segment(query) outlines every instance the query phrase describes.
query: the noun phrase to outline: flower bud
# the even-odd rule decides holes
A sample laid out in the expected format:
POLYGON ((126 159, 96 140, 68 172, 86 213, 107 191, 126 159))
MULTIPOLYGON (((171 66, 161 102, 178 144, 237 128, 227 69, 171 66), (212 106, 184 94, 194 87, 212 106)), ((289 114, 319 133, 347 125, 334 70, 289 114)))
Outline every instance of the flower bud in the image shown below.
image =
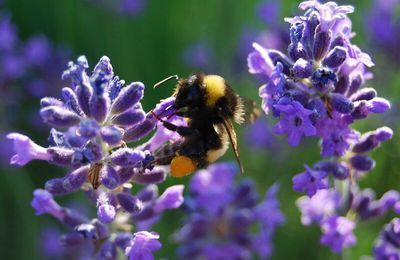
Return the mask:
POLYGON ((50 106, 58 106, 62 107, 64 104, 63 102, 55 98, 51 97, 45 97, 40 100, 40 104, 41 108, 47 107, 50 106))
POLYGON ((295 77, 300 78, 307 78, 311 76, 312 72, 312 66, 309 62, 302 58, 298 59, 297 59, 292 69, 292 72, 295 77))
POLYGON ((70 88, 65 87, 65 88, 62 89, 62 94, 64 101, 65 106, 79 115, 83 115, 83 112, 79 105, 77 96, 75 92, 70 88))
POLYGON ((57 106, 50 106, 43 108, 40 110, 40 114, 45 123, 46 123, 51 126, 63 128, 70 127, 79 123, 81 119, 77 114, 65 108, 57 106))
POLYGON ((393 133, 391 129, 387 127, 382 127, 375 130, 376 131, 369 132, 363 135, 361 138, 360 142, 356 144, 353 148, 353 152, 361 154, 361 153, 365 153, 375 149, 380 146, 380 144, 384 141, 386 141, 392 138, 393 133))
POLYGON ((96 227, 94 225, 90 224, 81 224, 76 227, 75 230, 76 231, 81 234, 84 239, 95 240, 99 238, 96 227))
POLYGON ((121 148, 111 153, 110 158, 111 162, 117 165, 125 167, 136 167, 140 166, 139 163, 145 159, 145 153, 142 151, 129 148, 121 148))
POLYGON ((166 172, 160 167, 155 167, 151 170, 147 170, 135 173, 132 179, 133 182, 143 185, 162 183, 166 178, 166 172))
POLYGON ((55 178, 48 180, 45 184, 45 189, 53 195, 63 195, 68 193, 68 191, 63 185, 63 178, 55 178))
MULTIPOLYGON (((79 105, 82 110, 85 114, 87 117, 91 116, 89 102, 93 93, 93 88, 91 87, 89 82, 87 78, 83 83, 77 86, 76 91, 77 96, 79 105)), ((85 75, 86 77, 88 76, 86 75, 85 75)))
POLYGON ((360 90, 353 94, 350 98, 353 102, 355 101, 366 100, 370 100, 376 97, 377 95, 377 93, 375 89, 371 88, 364 88, 360 90))
POLYGON ((313 74, 311 79, 313 84, 318 91, 324 93, 334 90, 334 83, 338 82, 337 81, 337 78, 335 73, 329 69, 327 68, 321 67, 323 68, 318 68, 313 74))
POLYGON ((343 94, 346 93, 349 87, 349 77, 347 76, 340 76, 338 81, 335 87, 335 88, 334 92, 343 94))
POLYGON ((368 110, 372 113, 376 113, 380 114, 381 113, 385 113, 391 107, 390 102, 383 98, 377 97, 367 101, 367 106, 368 110))
POLYGON ((112 146, 115 145, 119 144, 121 142, 123 135, 123 130, 114 126, 106 126, 102 128, 101 129, 100 133, 103 141, 112 146))
POLYGON ((141 122, 144 121, 146 115, 142 109, 129 109, 129 110, 121 114, 120 114, 113 118, 112 122, 117 125, 124 126, 131 126, 141 122))
POLYGON ((326 58, 323 61, 323 65, 328 67, 332 69, 338 68, 339 66, 343 64, 343 63, 346 59, 347 55, 346 49, 342 47, 335 47, 328 53, 326 58))
POLYGON ((158 196, 158 189, 157 185, 153 184, 151 184, 146 186, 137 194, 137 198, 144 202, 155 200, 158 196))
POLYGON ((369 156, 363 155, 357 155, 351 158, 350 157, 350 162, 353 168, 359 171, 367 172, 368 171, 372 170, 375 166, 375 161, 371 158, 369 156))
MULTIPOLYGON (((307 16, 307 20, 305 22, 305 28, 304 28, 302 40, 306 43, 307 46, 312 46, 315 36, 316 28, 320 23, 320 16, 318 12, 319 11, 314 10, 314 11, 309 12, 307 16)), ((311 49, 307 51, 311 54, 311 49)))
POLYGON ((343 180, 347 179, 349 175, 349 169, 344 165, 340 163, 336 163, 334 168, 332 172, 333 175, 336 179, 343 180))
POLYGON ((353 78, 352 79, 349 85, 349 89, 347 95, 351 95, 355 93, 360 87, 363 83, 363 79, 361 75, 358 75, 353 78))
POLYGON ((118 76, 115 76, 112 80, 109 87, 109 96, 111 101, 113 102, 119 94, 122 89, 124 86, 125 85, 125 81, 124 80, 120 80, 118 76))
POLYGON ((275 50, 269 50, 268 53, 271 59, 275 65, 279 63, 281 63, 283 67, 283 71, 286 75, 290 75, 290 68, 294 67, 293 66, 293 63, 286 55, 279 51, 275 50))
POLYGON ((354 109, 354 105, 348 98, 341 94, 337 93, 331 93, 330 96, 330 102, 334 109, 340 113, 345 113, 343 114, 351 113, 354 109))
POLYGON ((353 112, 351 113, 351 117, 353 120, 357 120, 366 118, 370 113, 367 107, 366 101, 358 101, 354 103, 355 107, 353 112))
POLYGON ((394 209, 395 205, 400 201, 400 195, 397 191, 393 190, 389 190, 384 194, 383 195, 379 201, 379 205, 380 213, 383 214, 387 212, 389 210, 394 209))
POLYGON ((313 53, 314 59, 318 61, 322 59, 325 55, 329 49, 331 41, 332 33, 330 30, 326 31, 320 30, 320 26, 316 27, 316 31, 313 48, 313 53))
POLYGON ((117 172, 111 165, 104 165, 101 170, 100 172, 101 182, 103 185, 109 189, 115 189, 118 185, 119 187, 120 181, 119 175, 117 172))
POLYGON ((389 140, 393 137, 393 132, 389 127, 383 126, 385 127, 381 127, 375 130, 376 137, 377 141, 382 142, 389 140))
POLYGON ((295 61, 296 61, 299 59, 308 59, 307 51, 306 50, 301 42, 297 42, 299 43, 293 43, 289 45, 288 50, 288 54, 291 59, 295 61))
MULTIPOLYGON (((107 93, 102 93, 98 95, 95 94, 91 96, 89 107, 90 105, 90 112, 92 117, 96 119, 99 123, 102 123, 106 118, 108 114, 110 105, 110 100, 107 93)), ((103 91, 105 90, 100 90, 103 91)))
POLYGON ((83 119, 79 124, 79 130, 78 130, 80 135, 88 139, 94 138, 97 134, 100 128, 99 124, 94 120, 92 119, 83 119))
POLYGON ((111 110, 113 114, 118 114, 123 112, 130 108, 138 102, 143 98, 144 88, 145 88, 142 82, 134 82, 122 89, 114 101, 112 105, 111 110))
POLYGON ((148 135, 155 127, 156 125, 156 120, 152 118, 146 118, 143 122, 130 128, 129 128, 125 131, 123 139, 127 142, 132 142, 137 141, 148 135))
POLYGON ((375 193, 370 189, 366 189, 362 191, 357 193, 352 203, 351 208, 356 212, 357 212, 361 219, 365 220, 371 217, 377 213, 376 208, 375 209, 372 207, 372 203, 375 199, 375 193))
POLYGON ((319 98, 313 98, 308 104, 306 108, 312 111, 313 111, 310 117, 313 122, 314 123, 320 119, 325 117, 327 113, 326 107, 322 100, 319 98))
POLYGON ((103 151, 101 146, 98 144, 94 142, 90 141, 85 146, 82 151, 83 158, 87 161, 90 162, 96 162, 102 159, 103 155, 103 151))
POLYGON ((119 168, 117 171, 119 175, 120 180, 120 184, 122 184, 126 182, 130 181, 130 180, 133 176, 135 173, 134 169, 129 167, 127 168, 119 168))
POLYGON ((118 193, 117 196, 118 203, 120 204, 123 209, 131 213, 138 213, 143 209, 143 205, 142 202, 132 195, 124 192, 125 193, 118 193))
POLYGON ((335 48, 336 46, 343 47, 345 46, 345 42, 342 36, 338 36, 332 41, 331 46, 331 48, 335 48))
POLYGON ((154 206, 154 210, 159 213, 167 209, 172 209, 180 207, 184 201, 183 196, 184 185, 173 185, 175 186, 168 187, 164 192, 157 200, 154 206))
POLYGON ((98 73, 103 75, 104 77, 111 78, 113 77, 113 68, 110 62, 110 61, 109 57, 105 56, 102 56, 99 61, 96 65, 94 69, 93 68, 94 73, 98 73))
POLYGON ((78 190, 85 183, 89 169, 89 166, 83 166, 66 175, 63 179, 63 184, 62 184, 65 190, 69 193, 78 190))
POLYGON ((148 205, 149 206, 145 206, 140 212, 132 214, 132 218, 135 222, 139 222, 149 220, 156 216, 156 212, 154 211, 153 207, 148 205))
POLYGON ((72 160, 74 155, 74 150, 70 149, 63 148, 59 147, 49 147, 51 148, 47 148, 47 152, 51 155, 51 158, 49 160, 50 163, 61 166, 66 166, 71 165, 72 160))

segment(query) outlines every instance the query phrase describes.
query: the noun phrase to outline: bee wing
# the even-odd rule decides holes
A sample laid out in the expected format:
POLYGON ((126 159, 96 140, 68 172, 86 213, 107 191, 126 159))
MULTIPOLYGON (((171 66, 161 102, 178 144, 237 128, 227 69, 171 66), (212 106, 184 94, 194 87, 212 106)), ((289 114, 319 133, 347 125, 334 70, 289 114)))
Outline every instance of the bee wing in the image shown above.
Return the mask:
POLYGON ((261 110, 255 101, 253 100, 241 97, 241 101, 243 106, 244 114, 243 112, 243 117, 244 125, 247 126, 253 123, 261 114, 261 110))
POLYGON ((237 136, 231 121, 227 119, 224 118, 223 124, 226 131, 230 140, 235 156, 240 168, 240 171, 243 175, 244 171, 243 166, 241 161, 240 158, 240 153, 237 141, 237 136))
POLYGON ((98 190, 96 189, 101 185, 100 178, 100 172, 103 166, 103 164, 101 163, 95 163, 91 165, 90 166, 88 176, 88 180, 91 184, 94 190, 98 190))

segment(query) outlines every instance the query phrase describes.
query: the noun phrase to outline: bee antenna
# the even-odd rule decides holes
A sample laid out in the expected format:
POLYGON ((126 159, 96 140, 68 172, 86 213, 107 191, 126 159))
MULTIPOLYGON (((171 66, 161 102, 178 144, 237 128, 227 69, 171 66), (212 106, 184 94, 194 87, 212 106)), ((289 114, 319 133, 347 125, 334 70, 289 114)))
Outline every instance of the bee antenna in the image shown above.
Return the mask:
POLYGON ((163 84, 172 79, 174 79, 178 81, 179 79, 178 75, 172 75, 162 80, 154 85, 153 88, 156 88, 163 84))

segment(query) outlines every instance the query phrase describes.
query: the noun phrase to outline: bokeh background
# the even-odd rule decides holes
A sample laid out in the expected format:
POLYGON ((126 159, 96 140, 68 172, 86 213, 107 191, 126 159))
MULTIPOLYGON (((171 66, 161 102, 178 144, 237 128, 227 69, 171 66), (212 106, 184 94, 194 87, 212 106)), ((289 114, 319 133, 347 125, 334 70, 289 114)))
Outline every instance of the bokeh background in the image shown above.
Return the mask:
MULTIPOLYGON (((246 57, 251 48, 251 41, 256 40, 270 47, 281 48, 284 52, 288 39, 288 27, 283 21, 283 17, 298 14, 298 0, 271 1, 259 0, 172 0, 130 0, 0 0, 0 158, 0 259, 48 259, 41 251, 43 235, 48 237, 60 226, 48 216, 36 217, 30 205, 33 189, 42 187, 47 179, 65 174, 61 169, 42 162, 33 162, 23 168, 9 167, 7 163, 12 148, 4 138, 5 132, 16 131, 29 135, 40 144, 45 144, 49 129, 38 120, 39 98, 46 95, 59 95, 61 89, 69 83, 59 80, 68 60, 74 60, 80 55, 85 54, 91 67, 104 55, 110 57, 115 73, 127 82, 142 81, 147 86, 143 103, 145 110, 150 109, 161 99, 171 95, 173 82, 155 90, 151 86, 168 75, 178 74, 183 78, 194 72, 202 71, 222 74, 240 95, 257 100, 259 81, 247 73, 246 57)), ((262 194, 272 183, 279 182, 281 187, 279 197, 286 222, 274 238, 275 252, 272 259, 339 259, 329 249, 319 246, 319 231, 317 227, 303 227, 300 222, 300 214, 294 203, 299 195, 291 190, 291 176, 303 170, 303 164, 312 164, 319 159, 317 140, 305 140, 300 147, 292 148, 280 137, 274 136, 270 129, 273 122, 268 119, 258 123, 256 128, 238 130, 243 159, 247 175, 255 179, 258 189, 262 194)), ((353 40, 370 54, 377 65, 372 70, 375 76, 368 84, 376 88, 382 97, 388 98, 393 104, 391 112, 384 116, 375 116, 356 126, 360 131, 368 131, 384 124, 394 128, 395 138, 372 154, 378 165, 361 183, 362 187, 374 187, 379 197, 387 189, 400 189, 400 160, 398 132, 400 121, 399 107, 400 85, 400 59, 396 49, 378 46, 367 22, 374 1, 340 1, 356 6, 356 13, 351 15, 357 35, 353 40)), ((346 252, 352 260, 364 255, 371 255, 371 247, 382 225, 393 216, 358 225, 356 232, 359 241, 357 245, 346 252)), ((171 235, 179 226, 181 216, 179 210, 166 213, 164 219, 153 229, 161 234, 163 248, 156 254, 156 258, 175 259, 171 235)), ((79 200, 86 211, 94 211, 93 205, 87 206, 82 194, 62 198, 61 204, 79 200)), ((169 179, 163 186, 180 183, 187 183, 188 179, 169 179)), ((233 160, 233 153, 228 153, 221 160, 233 160)), ((400 19, 398 10, 391 19, 395 21, 400 19)))

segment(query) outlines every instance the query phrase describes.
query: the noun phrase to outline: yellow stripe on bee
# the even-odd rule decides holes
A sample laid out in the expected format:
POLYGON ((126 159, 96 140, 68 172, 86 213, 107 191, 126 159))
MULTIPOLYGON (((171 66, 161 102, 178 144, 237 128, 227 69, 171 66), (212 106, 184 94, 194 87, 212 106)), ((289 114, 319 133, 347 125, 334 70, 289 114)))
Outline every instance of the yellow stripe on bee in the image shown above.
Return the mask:
POLYGON ((170 165, 171 173, 172 177, 183 177, 188 175, 194 172, 197 168, 197 164, 190 158, 186 156, 178 156, 174 158, 173 158, 170 165))
POLYGON ((225 80, 221 76, 215 75, 208 75, 204 77, 204 81, 206 92, 207 97, 206 100, 206 106, 209 108, 213 108, 218 100, 219 99, 225 95, 225 80))

